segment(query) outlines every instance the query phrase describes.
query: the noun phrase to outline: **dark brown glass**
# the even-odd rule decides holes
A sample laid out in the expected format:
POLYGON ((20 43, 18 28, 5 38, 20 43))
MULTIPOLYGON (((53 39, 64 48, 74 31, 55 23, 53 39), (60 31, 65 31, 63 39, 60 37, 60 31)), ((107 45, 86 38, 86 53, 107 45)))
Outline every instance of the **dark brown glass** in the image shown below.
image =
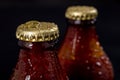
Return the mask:
POLYGON ((54 49, 55 43, 57 41, 43 42, 33 42, 33 43, 31 42, 19 41, 19 46, 21 47, 19 55, 19 58, 15 69, 13 74, 11 78, 11 80, 68 80, 66 75, 61 68, 60 64, 58 60, 58 56, 57 58, 55 47, 54 49))
POLYGON ((113 70, 112 65, 108 57, 102 48, 98 39, 98 37, 96 33, 95 26, 95 20, 87 20, 83 21, 77 20, 79 21, 71 20, 67 19, 68 25, 68 29, 66 33, 65 37, 61 46, 59 50, 59 54, 58 54, 60 61, 61 65, 68 75, 70 79, 71 80, 113 80, 113 70))

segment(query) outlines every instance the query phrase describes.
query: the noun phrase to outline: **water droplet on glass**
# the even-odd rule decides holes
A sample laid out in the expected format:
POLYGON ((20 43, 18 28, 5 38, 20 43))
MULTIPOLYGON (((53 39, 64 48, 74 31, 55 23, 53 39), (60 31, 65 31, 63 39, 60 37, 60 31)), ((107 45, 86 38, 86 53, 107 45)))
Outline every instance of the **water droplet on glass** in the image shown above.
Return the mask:
POLYGON ((105 56, 103 56, 100 58, 104 60, 105 58, 105 56))
POLYGON ((31 67, 32 67, 32 64, 29 58, 28 61, 28 62, 31 67))
POLYGON ((96 62, 97 67, 98 66, 101 66, 101 63, 100 62, 96 62))
POLYGON ((84 48, 83 44, 82 46, 81 44, 81 48, 84 48))
POLYGON ((90 70, 90 68, 91 67, 87 66, 87 70, 90 70))
POLYGON ((109 64, 109 61, 107 60, 104 62, 107 64, 109 64))
POLYGON ((96 42, 96 45, 99 45, 99 42, 96 42))
POLYGON ((90 61, 86 60, 85 63, 88 63, 90 61))
POLYGON ((79 36, 78 39, 81 39, 81 36, 79 36))
POLYGON ((40 75, 40 79, 41 78, 44 76, 40 75))
POLYGON ((98 75, 102 75, 102 72, 100 71, 99 70, 98 75))
POLYGON ((95 53, 96 52, 100 51, 98 49, 94 49, 95 53))
POLYGON ((30 75, 27 75, 25 79, 26 80, 30 80, 30 75))
POLYGON ((80 42, 80 40, 77 40, 77 42, 80 42))

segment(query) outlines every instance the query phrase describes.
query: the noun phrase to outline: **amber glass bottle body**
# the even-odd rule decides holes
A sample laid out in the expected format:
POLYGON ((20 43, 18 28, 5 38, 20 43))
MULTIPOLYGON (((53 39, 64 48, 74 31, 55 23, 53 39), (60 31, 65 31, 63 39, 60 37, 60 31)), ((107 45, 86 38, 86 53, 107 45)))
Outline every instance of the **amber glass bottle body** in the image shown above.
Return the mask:
POLYGON ((11 78, 11 80, 67 80, 66 74, 61 70, 61 67, 59 63, 58 58, 56 55, 56 52, 54 48, 55 41, 43 42, 33 42, 19 41, 19 46, 21 47, 19 55, 19 57, 15 70, 14 68, 14 72, 11 78))
POLYGON ((102 48, 98 39, 98 37, 96 33, 95 26, 95 20, 87 20, 83 21, 77 20, 79 21, 71 20, 67 19, 68 25, 68 29, 66 33, 65 37, 61 46, 59 50, 59 54, 58 54, 60 61, 61 64, 63 68, 67 73, 70 79, 71 80, 113 80, 113 70, 112 65, 108 57, 102 48))

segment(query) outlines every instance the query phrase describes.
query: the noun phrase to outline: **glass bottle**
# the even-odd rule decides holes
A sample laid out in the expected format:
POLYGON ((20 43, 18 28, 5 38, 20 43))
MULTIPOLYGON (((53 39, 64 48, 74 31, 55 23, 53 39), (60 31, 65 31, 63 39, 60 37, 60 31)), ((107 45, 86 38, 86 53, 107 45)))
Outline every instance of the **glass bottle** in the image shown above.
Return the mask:
POLYGON ((112 65, 108 57, 101 46, 99 41, 98 39, 98 35, 96 34, 95 25, 96 18, 98 13, 96 8, 95 8, 91 6, 70 6, 66 11, 65 16, 67 21, 67 25, 68 29, 66 33, 65 37, 61 46, 60 47, 58 56, 60 60, 60 62, 63 68, 66 72, 70 80, 113 80, 113 70, 112 65))
POLYGON ((57 56, 56 51, 54 47, 58 37, 59 37, 59 31, 57 25, 53 23, 47 22, 31 21, 29 21, 24 24, 19 25, 16 32, 16 36, 19 40, 19 42, 18 43, 21 48, 20 50, 19 57, 17 64, 14 70, 14 72, 10 80, 68 80, 67 76, 66 75, 63 71, 61 67, 57 56))

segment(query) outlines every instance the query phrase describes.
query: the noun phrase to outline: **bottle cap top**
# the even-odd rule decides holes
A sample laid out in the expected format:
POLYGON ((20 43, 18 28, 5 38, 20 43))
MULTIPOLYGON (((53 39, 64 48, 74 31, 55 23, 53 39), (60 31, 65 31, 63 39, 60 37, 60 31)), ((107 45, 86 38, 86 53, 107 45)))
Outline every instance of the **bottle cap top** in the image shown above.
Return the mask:
POLYGON ((67 11, 66 9, 65 17, 69 19, 76 20, 88 20, 95 19, 96 18, 98 14, 97 9, 91 6, 71 6, 69 7, 68 7, 67 11))
POLYGON ((33 42, 37 42, 50 41, 55 39, 59 37, 59 32, 58 27, 55 23, 47 22, 32 21, 29 21, 23 24, 19 25, 16 31, 16 37, 20 40, 33 42))

